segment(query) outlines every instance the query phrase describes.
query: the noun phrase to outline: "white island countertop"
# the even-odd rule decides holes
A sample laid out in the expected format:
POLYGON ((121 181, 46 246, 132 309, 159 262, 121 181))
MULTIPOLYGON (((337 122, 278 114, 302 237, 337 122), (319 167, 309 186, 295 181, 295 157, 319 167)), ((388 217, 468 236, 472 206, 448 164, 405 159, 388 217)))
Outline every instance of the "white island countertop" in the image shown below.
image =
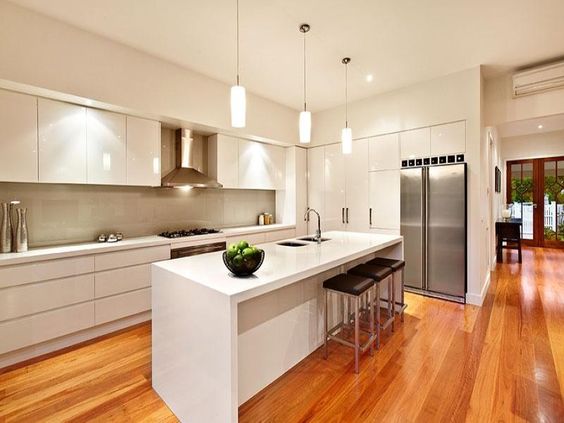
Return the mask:
POLYGON ((190 281, 214 290, 227 296, 238 303, 262 294, 282 287, 362 257, 371 253, 401 242, 403 238, 397 235, 387 235, 368 233, 342 232, 334 231, 323 233, 323 238, 330 239, 320 244, 296 240, 307 245, 298 247, 279 246, 280 241, 258 245, 265 251, 265 260, 260 269, 253 275, 249 277, 239 278, 232 275, 225 266, 222 259, 222 252, 218 252, 178 259, 154 264, 154 265, 174 273, 190 281))

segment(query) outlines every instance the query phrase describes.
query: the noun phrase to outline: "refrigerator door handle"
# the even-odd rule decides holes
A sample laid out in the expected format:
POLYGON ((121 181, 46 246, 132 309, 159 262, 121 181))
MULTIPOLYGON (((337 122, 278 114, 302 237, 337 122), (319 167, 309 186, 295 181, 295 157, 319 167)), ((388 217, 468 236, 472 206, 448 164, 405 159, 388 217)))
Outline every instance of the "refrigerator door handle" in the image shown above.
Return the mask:
POLYGON ((428 279, 429 271, 429 215, 430 187, 429 174, 429 170, 430 169, 426 168, 425 177, 424 179, 425 183, 425 212, 424 219, 425 235, 425 247, 424 251, 425 259, 424 277, 425 289, 429 289, 428 279))
POLYGON ((345 222, 344 214, 345 212, 344 210, 346 209, 342 208, 342 224, 346 223, 345 222))
POLYGON ((421 232, 422 249, 421 247, 422 255, 422 287, 425 291, 427 288, 427 254, 428 248, 427 238, 428 208, 428 191, 427 193, 428 185, 428 169, 424 167, 422 170, 422 176, 421 180, 422 184, 421 191, 421 215, 422 219, 421 232))
POLYGON ((346 223, 349 224, 349 209, 347 206, 346 211, 346 223))
POLYGON ((369 225, 372 226, 372 208, 369 208, 369 225))

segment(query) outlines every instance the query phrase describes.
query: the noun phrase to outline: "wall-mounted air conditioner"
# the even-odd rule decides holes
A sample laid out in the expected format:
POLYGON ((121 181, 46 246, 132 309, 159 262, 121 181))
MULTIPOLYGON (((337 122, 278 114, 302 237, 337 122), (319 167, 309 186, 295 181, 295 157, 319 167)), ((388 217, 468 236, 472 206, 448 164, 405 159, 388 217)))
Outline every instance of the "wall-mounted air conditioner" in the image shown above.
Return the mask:
POLYGON ((534 94, 545 91, 564 88, 564 61, 556 63, 538 67, 518 72, 513 75, 513 97, 519 97, 534 94))

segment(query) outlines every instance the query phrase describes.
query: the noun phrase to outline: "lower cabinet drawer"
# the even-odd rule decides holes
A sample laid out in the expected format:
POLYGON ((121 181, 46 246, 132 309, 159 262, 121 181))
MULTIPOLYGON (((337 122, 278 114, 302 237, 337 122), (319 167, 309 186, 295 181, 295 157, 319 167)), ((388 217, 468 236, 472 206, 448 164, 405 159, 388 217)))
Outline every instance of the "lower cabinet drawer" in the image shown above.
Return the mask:
POLYGON ((95 256, 95 268, 96 272, 149 263, 170 259, 170 245, 162 245, 164 246, 147 247, 100 254, 95 256))
POLYGON ((95 297, 98 298, 119 294, 151 286, 151 276, 150 263, 126 268, 95 273, 95 297))
POLYGON ((0 354, 36 344, 94 326, 94 301, 84 303, 14 320, 8 322, 0 323, 0 354))
POLYGON ((95 300, 95 321, 96 325, 102 324, 149 310, 151 309, 151 288, 146 288, 140 290, 101 299, 95 300))
POLYGON ((0 290, 0 321, 21 317, 90 300, 94 299, 94 273, 72 277, 16 287, 0 290))
POLYGON ((296 233, 295 229, 287 229, 283 230, 279 230, 265 233, 266 237, 265 243, 266 242, 273 242, 283 240, 283 239, 294 238, 296 233))

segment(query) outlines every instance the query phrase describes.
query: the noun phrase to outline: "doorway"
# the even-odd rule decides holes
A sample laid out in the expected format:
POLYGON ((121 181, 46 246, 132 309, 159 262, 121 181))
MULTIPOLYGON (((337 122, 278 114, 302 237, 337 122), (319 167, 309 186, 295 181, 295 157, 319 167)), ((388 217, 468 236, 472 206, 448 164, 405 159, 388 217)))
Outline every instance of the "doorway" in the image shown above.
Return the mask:
POLYGON ((535 159, 507 161, 507 203, 512 205, 512 217, 522 219, 522 239, 524 244, 531 246, 564 248, 564 156, 535 159))

